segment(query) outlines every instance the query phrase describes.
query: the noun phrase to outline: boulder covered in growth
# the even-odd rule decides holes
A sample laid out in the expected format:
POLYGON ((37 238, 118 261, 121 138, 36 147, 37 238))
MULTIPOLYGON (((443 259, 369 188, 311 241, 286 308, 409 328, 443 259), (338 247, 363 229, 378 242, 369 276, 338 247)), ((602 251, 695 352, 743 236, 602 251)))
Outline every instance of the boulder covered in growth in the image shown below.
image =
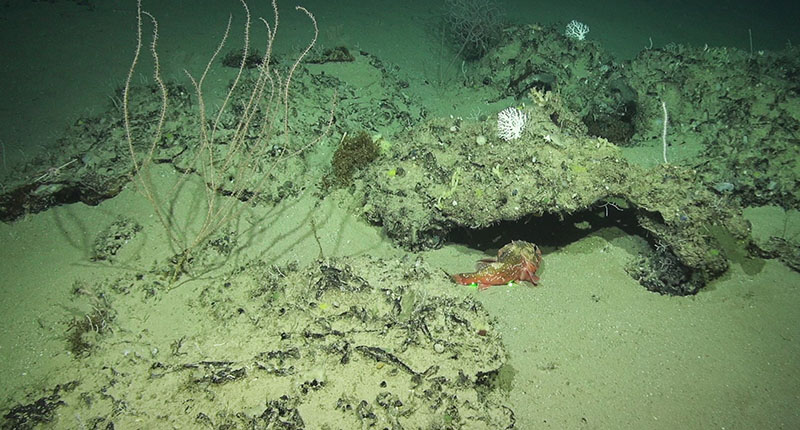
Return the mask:
POLYGON ((664 164, 648 170, 630 163, 623 158, 618 147, 605 139, 587 136, 586 127, 554 94, 532 91, 533 106, 522 107, 528 117, 520 139, 506 140, 497 137, 497 124, 492 120, 477 122, 458 119, 435 119, 416 128, 399 142, 382 146, 388 149, 382 158, 371 165, 359 181, 367 218, 384 226, 388 235, 400 245, 415 250, 440 246, 456 229, 480 230, 503 222, 526 220, 514 227, 517 236, 536 239, 537 221, 581 215, 588 219, 594 214, 629 216, 636 229, 661 253, 646 262, 636 277, 650 289, 669 294, 692 294, 726 270, 728 265, 725 253, 711 233, 717 224, 741 239, 747 236, 748 228, 740 213, 698 182, 694 171, 677 165, 664 164))

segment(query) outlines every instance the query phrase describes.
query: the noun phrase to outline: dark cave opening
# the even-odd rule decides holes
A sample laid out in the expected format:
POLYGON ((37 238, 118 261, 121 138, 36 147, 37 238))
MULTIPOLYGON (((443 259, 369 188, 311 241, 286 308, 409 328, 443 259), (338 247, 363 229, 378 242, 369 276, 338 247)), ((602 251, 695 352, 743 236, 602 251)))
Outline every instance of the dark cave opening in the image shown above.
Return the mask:
POLYGON ((604 202, 603 204, 595 205, 591 209, 568 214, 546 214, 539 216, 531 215, 521 219, 504 221, 489 227, 478 229, 472 229, 463 227, 453 230, 445 240, 450 243, 460 244, 489 253, 514 240, 519 240, 535 243, 546 253, 566 246, 604 228, 613 227, 619 228, 628 234, 639 236, 650 242, 649 233, 639 225, 635 210, 610 202, 604 202))

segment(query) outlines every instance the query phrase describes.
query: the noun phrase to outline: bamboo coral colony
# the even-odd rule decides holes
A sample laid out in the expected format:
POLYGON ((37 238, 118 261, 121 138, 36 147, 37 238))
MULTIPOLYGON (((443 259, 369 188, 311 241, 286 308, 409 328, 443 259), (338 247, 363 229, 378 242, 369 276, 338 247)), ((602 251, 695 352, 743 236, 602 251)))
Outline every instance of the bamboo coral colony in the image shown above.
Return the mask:
POLYGON ((586 34, 590 31, 587 25, 576 20, 573 20, 566 26, 565 35, 570 38, 581 41, 585 39, 586 34))
POLYGON ((498 133, 498 137, 506 141, 509 141, 519 139, 525 128, 528 119, 528 115, 523 111, 515 107, 509 107, 498 113, 497 125, 498 133))

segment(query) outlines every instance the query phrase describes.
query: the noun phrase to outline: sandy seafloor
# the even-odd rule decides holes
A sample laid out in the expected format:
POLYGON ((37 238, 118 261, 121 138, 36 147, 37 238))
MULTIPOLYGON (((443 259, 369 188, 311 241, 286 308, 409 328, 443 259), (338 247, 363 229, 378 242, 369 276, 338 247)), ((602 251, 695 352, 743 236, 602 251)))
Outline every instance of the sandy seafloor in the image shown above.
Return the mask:
MULTIPOLYGON (((615 229, 604 229, 545 255, 541 286, 494 287, 474 294, 497 319, 515 373, 508 399, 517 416, 517 428, 686 428, 709 429, 762 428, 800 428, 800 274, 775 261, 733 262, 729 272, 692 297, 666 297, 646 291, 622 269, 642 247, 642 240, 615 229)), ((81 364, 66 353, 64 338, 65 322, 74 312, 68 301, 74 280, 101 280, 130 268, 144 269, 167 254, 158 237, 163 234, 146 200, 130 189, 94 208, 79 204, 57 208, 0 226, 0 393, 4 412, 34 387, 46 387, 62 368, 81 364), (89 262, 91 239, 119 213, 131 216, 146 227, 112 267, 89 262)), ((68 124, 84 114, 101 111, 126 72, 132 50, 134 1, 101 2, 93 12, 69 2, 27 3, 8 7, 2 18, 3 49, 0 137, 4 144, 4 166, 22 161, 47 148, 68 124)), ((622 2, 611 8, 595 2, 518 2, 505 3, 517 22, 565 22, 576 17, 590 24, 593 36, 621 58, 629 58, 645 45, 672 42, 747 47, 750 28, 757 49, 777 49, 798 33, 784 13, 763 5, 753 10, 729 6, 723 9, 695 8, 688 3, 622 2)), ((327 257, 364 255, 396 259, 408 253, 394 246, 382 233, 328 198, 318 205, 311 192, 272 209, 271 223, 262 227, 246 252, 277 264, 297 260, 301 266, 313 262, 319 252, 305 220, 315 216, 321 243, 327 257)), ((357 46, 399 66, 404 73, 421 78, 426 72, 426 55, 436 52, 438 41, 424 29, 434 13, 421 2, 376 1, 366 5, 348 1, 304 4, 318 16, 323 40, 357 46)), ((147 5, 162 23, 161 46, 166 78, 184 79, 182 69, 199 70, 204 64, 229 13, 241 13, 236 1, 169 1, 147 5)), ((800 218, 776 208, 754 208, 745 212, 760 234, 798 233, 800 218)), ((469 270, 481 252, 447 244, 441 249, 420 253, 429 265, 452 272, 469 270)), ((463 93, 463 104, 419 90, 434 114, 466 115, 480 102, 463 93)), ((283 24, 288 47, 299 46, 307 28, 288 17, 283 24)), ((267 15, 266 5, 252 1, 253 15, 267 15)), ((169 184, 173 173, 159 169, 160 180, 169 184)), ((648 149, 637 148, 631 156, 639 156, 648 149)), ((168 294, 184 294, 191 289, 177 289, 168 294)), ((283 5, 284 16, 292 13, 290 5, 283 5)))

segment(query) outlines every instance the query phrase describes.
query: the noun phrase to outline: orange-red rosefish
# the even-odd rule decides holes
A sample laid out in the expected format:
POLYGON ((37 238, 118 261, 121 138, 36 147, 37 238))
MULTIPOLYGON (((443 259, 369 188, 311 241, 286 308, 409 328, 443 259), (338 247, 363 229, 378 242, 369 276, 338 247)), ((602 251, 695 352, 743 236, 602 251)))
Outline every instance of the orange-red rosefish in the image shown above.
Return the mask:
POLYGON ((541 250, 534 244, 523 241, 513 241, 499 249, 497 258, 482 259, 477 263, 476 272, 452 275, 454 281, 463 285, 470 285, 475 284, 482 290, 494 285, 507 284, 512 281, 528 281, 535 285, 540 281, 536 273, 541 264, 542 258, 541 250))

